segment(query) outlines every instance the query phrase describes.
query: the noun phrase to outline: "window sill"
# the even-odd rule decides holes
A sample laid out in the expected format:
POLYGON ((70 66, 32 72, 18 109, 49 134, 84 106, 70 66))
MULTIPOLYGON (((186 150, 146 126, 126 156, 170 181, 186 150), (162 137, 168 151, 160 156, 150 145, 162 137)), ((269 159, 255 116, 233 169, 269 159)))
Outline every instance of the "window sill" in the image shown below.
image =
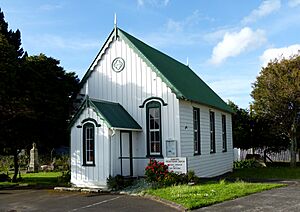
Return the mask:
POLYGON ((194 156, 200 156, 202 154, 200 153, 194 153, 194 156))
POLYGON ((155 158, 153 159, 158 158, 164 158, 163 155, 146 155, 146 158, 155 158))
POLYGON ((228 151, 226 150, 221 151, 224 153, 228 151))
POLYGON ((95 167, 95 164, 82 164, 82 166, 93 167, 95 167))
POLYGON ((210 154, 215 154, 217 152, 215 151, 211 151, 210 154))

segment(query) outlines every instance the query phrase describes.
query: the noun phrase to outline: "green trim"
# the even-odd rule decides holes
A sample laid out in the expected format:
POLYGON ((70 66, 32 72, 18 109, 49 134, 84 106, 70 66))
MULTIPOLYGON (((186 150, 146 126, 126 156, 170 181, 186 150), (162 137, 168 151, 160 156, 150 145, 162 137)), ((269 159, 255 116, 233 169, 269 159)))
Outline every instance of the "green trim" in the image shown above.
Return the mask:
POLYGON ((106 125, 110 128, 114 127, 107 121, 107 120, 99 110, 94 104, 91 100, 90 102, 91 106, 95 109, 96 110, 94 110, 97 115, 101 117, 102 117, 102 119, 106 125))
POLYGON ((89 122, 89 121, 94 123, 96 127, 101 127, 101 125, 97 123, 98 122, 94 119, 92 118, 87 118, 81 121, 82 124, 86 123, 84 122, 89 122))
POLYGON ((68 128, 68 130, 71 130, 72 127, 75 123, 83 111, 86 107, 86 103, 87 99, 86 97, 81 104, 79 108, 73 116, 70 121, 68 128))
POLYGON ((145 99, 142 104, 142 105, 139 106, 139 108, 144 108, 145 105, 148 101, 153 100, 157 100, 161 102, 163 106, 167 106, 168 104, 165 102, 164 101, 162 98, 158 97, 150 97, 146 99, 145 99))
POLYGON ((168 85, 175 94, 177 98, 184 98, 183 94, 165 77, 153 63, 137 48, 130 40, 121 29, 118 28, 121 33, 120 34, 120 38, 121 38, 133 49, 136 54, 141 57, 146 64, 162 79, 163 83, 164 82, 168 85))
POLYGON ((101 54, 106 51, 106 47, 110 45, 109 41, 110 42, 114 42, 114 32, 118 30, 118 37, 124 40, 127 45, 132 48, 135 53, 153 70, 172 91, 178 99, 181 99, 198 103, 224 111, 231 113, 234 111, 196 74, 187 66, 183 64, 163 53, 151 47, 129 34, 119 28, 115 28, 111 33, 87 71, 80 83, 81 89, 93 71, 93 66, 98 60, 102 58, 101 54))
POLYGON ((94 59, 90 66, 89 67, 87 71, 83 77, 80 83, 80 90, 86 82, 88 78, 89 78, 91 74, 94 70, 95 69, 91 69, 94 64, 98 58, 101 54, 103 52, 104 54, 103 50, 105 51, 104 49, 108 43, 113 41, 114 33, 115 30, 113 30, 110 34, 106 40, 104 44, 101 48, 97 55, 94 59))
POLYGON ((95 108, 96 106, 97 110, 101 115, 107 122, 111 128, 122 129, 135 130, 139 130, 143 129, 141 127, 128 112, 128 111, 125 110, 123 106, 118 103, 103 101, 96 100, 92 100, 91 103, 95 108))
POLYGON ((198 103, 210 106, 231 113, 233 112, 231 108, 194 72, 187 66, 169 56, 150 46, 138 39, 124 31, 120 29, 118 29, 121 38, 142 58, 145 62, 167 85, 172 91, 176 96, 179 99, 194 101, 198 103))

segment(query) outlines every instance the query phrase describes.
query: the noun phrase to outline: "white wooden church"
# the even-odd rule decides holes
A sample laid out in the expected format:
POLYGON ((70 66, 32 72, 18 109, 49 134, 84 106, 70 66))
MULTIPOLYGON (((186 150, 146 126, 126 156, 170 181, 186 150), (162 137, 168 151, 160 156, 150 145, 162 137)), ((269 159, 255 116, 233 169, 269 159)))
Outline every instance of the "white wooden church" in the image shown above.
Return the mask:
POLYGON ((162 161, 167 157, 180 157, 186 159, 186 170, 193 170, 199 177, 212 177, 232 171, 233 159, 231 109, 219 96, 186 65, 155 49, 115 26, 104 44, 81 81, 81 95, 85 95, 84 100, 71 122, 71 184, 80 187, 106 187, 106 181, 109 176, 115 176, 119 174, 125 176, 142 176, 150 157, 162 161))

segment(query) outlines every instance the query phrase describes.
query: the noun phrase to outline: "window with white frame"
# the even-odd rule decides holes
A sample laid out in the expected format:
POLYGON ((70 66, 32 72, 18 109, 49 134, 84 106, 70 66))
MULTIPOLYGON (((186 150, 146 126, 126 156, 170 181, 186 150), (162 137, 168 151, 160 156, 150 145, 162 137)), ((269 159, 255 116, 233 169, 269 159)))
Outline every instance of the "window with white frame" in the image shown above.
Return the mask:
POLYGON ((194 143, 194 153, 195 155, 200 154, 200 112, 199 108, 193 108, 193 127, 194 143))
POLYGON ((226 152, 227 150, 227 139, 226 135, 227 137, 226 132, 226 116, 224 115, 222 115, 222 146, 223 152, 226 152))
POLYGON ((147 155, 150 156, 161 156, 162 154, 162 141, 161 137, 162 133, 161 124, 161 105, 158 101, 153 101, 148 103, 146 107, 147 115, 147 155))
POLYGON ((210 111, 210 151, 211 153, 215 153, 216 151, 215 136, 215 113, 212 111, 210 111))
POLYGON ((95 129, 94 124, 90 123, 85 123, 83 126, 83 165, 87 165, 85 166, 91 165, 95 165, 95 129))

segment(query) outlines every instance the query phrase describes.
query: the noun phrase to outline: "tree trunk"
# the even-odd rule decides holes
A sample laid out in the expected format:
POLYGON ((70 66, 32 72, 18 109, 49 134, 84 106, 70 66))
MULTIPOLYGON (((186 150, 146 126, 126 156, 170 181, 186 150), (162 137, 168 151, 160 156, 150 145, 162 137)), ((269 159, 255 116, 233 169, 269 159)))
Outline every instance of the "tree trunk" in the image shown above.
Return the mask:
POLYGON ((12 180, 12 182, 17 182, 17 178, 19 169, 18 158, 18 153, 17 149, 14 153, 14 174, 12 180))
POLYGON ((295 119, 292 127, 292 133, 291 144, 290 151, 291 157, 290 166, 292 167, 296 167, 296 163, 297 147, 297 141, 296 128, 296 124, 295 119))

